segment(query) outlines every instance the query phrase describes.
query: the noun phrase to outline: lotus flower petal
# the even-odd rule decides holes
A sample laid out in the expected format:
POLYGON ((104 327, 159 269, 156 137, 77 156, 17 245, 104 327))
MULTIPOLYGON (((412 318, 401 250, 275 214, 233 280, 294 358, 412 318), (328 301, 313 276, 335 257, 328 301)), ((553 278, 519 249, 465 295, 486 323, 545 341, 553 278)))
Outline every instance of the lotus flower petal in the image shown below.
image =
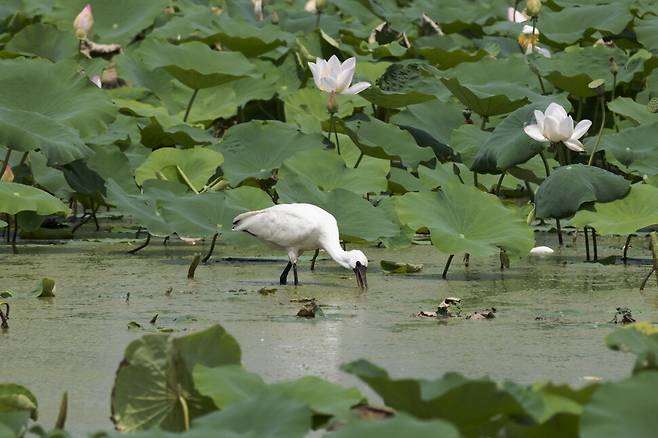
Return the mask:
POLYGON ((524 127, 524 132, 529 136, 535 140, 538 141, 543 142, 548 141, 548 139, 544 137, 543 133, 538 124, 532 124, 534 125, 529 125, 524 127))
POLYGON ((585 119, 581 121, 580 121, 575 127, 573 132, 571 136, 572 139, 579 139, 588 131, 592 124, 593 123, 589 120, 585 119))
POLYGON ((357 94, 363 91, 371 86, 371 84, 367 82, 360 82, 353 85, 344 91, 343 92, 342 94, 353 95, 357 94))
POLYGON ((540 132, 543 132, 544 126, 544 120, 545 116, 543 115, 545 114, 540 111, 536 110, 534 112, 534 116, 537 123, 538 129, 539 127, 540 132))
POLYGON ((543 134, 549 141, 554 142, 558 142, 569 138, 569 136, 563 138, 560 134, 559 130, 560 124, 559 119, 549 115, 548 116, 548 110, 545 115, 543 134))
POLYGON ((556 103, 550 103, 545 112, 545 116, 551 116, 558 120, 560 120, 567 117, 568 115, 565 109, 560 105, 556 103))
POLYGON ((579 140, 575 139, 568 139, 563 141, 566 147, 574 151, 578 152, 582 152, 584 151, 584 147, 582 143, 579 140))

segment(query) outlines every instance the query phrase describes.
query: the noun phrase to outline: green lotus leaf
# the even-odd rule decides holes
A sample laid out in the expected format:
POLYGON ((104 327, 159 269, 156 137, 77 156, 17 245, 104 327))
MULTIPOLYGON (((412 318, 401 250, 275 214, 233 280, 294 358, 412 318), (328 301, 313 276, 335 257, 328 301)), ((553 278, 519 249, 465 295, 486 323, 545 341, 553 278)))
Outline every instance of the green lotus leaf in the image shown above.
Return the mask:
POLYGON ((429 61, 433 65, 443 70, 451 68, 465 62, 476 62, 487 56, 488 52, 482 49, 475 51, 459 49, 455 50, 449 50, 439 47, 426 47, 420 47, 415 50, 418 54, 429 61))
POLYGON ((318 134, 304 134, 291 125, 276 121, 252 121, 234 126, 227 130, 220 144, 211 147, 224 155, 225 161, 223 168, 225 177, 235 186, 248 178, 254 178, 261 179, 270 177, 273 170, 279 168, 285 160, 299 151, 322 148, 324 137, 318 134))
POLYGON ((2 220, 0 220, 0 228, 4 228, 7 227, 8 223, 2 220))
POLYGON ((438 419, 426 421, 417 419, 411 416, 403 414, 397 414, 392 418, 375 421, 362 420, 349 423, 332 433, 332 436, 336 438, 359 438, 364 437, 395 438, 405 436, 455 438, 460 436, 458 430, 450 423, 438 419))
POLYGON ((283 31, 277 26, 268 24, 258 27, 254 26, 247 22, 237 20, 223 14, 216 20, 216 26, 212 35, 204 38, 204 41, 208 43, 220 42, 222 46, 234 51, 238 51, 249 57, 255 57, 268 52, 278 47, 288 45, 293 39, 293 35, 283 31))
POLYGON ((584 438, 591 438, 607 436, 650 437, 658 426, 658 421, 654 413, 658 407, 658 400, 651 395, 658 389, 658 371, 645 371, 623 380, 604 384, 594 393, 590 402, 585 407, 580 419, 579 434, 584 438))
MULTIPOLYGON (((419 179, 406 170, 396 167, 391 167, 388 178, 389 182, 388 188, 391 193, 402 194, 408 191, 424 191, 428 189, 423 185, 419 179)), ((424 166, 419 166, 418 169, 419 173, 424 166)))
MULTIPOLYGON (((440 427, 450 436, 479 436, 486 435, 492 417, 497 417, 502 424, 517 415, 528 415, 526 409, 511 394, 489 379, 468 379, 457 373, 448 373, 436 380, 394 379, 383 369, 365 360, 360 360, 341 366, 342 370, 357 377, 373 389, 384 401, 386 405, 401 413, 415 416, 417 420, 440 419, 459 429, 459 435, 450 427, 440 427)), ((388 420, 384 420, 378 423, 385 424, 388 420)))
POLYGON ((130 432, 159 427, 165 430, 180 431, 184 429, 183 409, 187 408, 191 420, 216 409, 211 400, 203 396, 195 389, 192 379, 192 372, 195 366, 200 365, 211 367, 226 365, 239 365, 241 356, 240 348, 235 339, 220 326, 216 325, 206 330, 177 338, 162 334, 149 334, 132 342, 127 348, 117 371, 111 400, 112 420, 119 431, 130 432))
POLYGON ((104 0, 54 0, 51 16, 46 17, 48 21, 54 21, 61 30, 69 31, 74 34, 72 26, 73 20, 86 4, 91 4, 94 18, 94 24, 91 32, 90 39, 99 43, 109 44, 113 43, 120 44, 124 46, 131 42, 139 33, 153 25, 157 17, 162 14, 168 4, 166 0, 141 0, 137 2, 130 0, 114 0, 109 2, 104 0))
POLYGON ((111 148, 99 146, 93 146, 94 154, 88 159, 86 163, 88 167, 102 177, 102 179, 107 180, 111 178, 127 192, 135 194, 139 192, 134 180, 132 167, 126 154, 117 148, 111 148))
POLYGON ((7 383, 2 383, 0 386, 0 436, 10 438, 23 436, 27 429, 29 419, 37 420, 37 410, 38 406, 37 401, 33 394, 26 388, 20 385, 7 383))
POLYGON ((650 15, 648 14, 641 19, 634 22, 634 26, 638 41, 642 44, 644 48, 654 51, 658 50, 658 36, 655 31, 656 27, 658 24, 658 15, 650 15))
POLYGON ((277 184, 276 188, 282 202, 291 203, 311 203, 319 206, 334 215, 337 221, 342 238, 353 241, 375 241, 380 238, 396 236, 399 232, 399 228, 389 219, 384 211, 377 208, 361 196, 344 189, 337 189, 330 192, 323 192, 311 181, 304 177, 297 175, 290 175, 277 184), (358 215, 353 214, 358 211, 358 215))
POLYGON ((620 198, 627 194, 631 184, 622 177, 597 167, 575 164, 560 167, 551 174, 538 188, 535 195, 536 217, 541 218, 563 218, 571 216, 577 212, 582 204, 589 202, 609 202, 620 198))
POLYGON ((649 124, 658 122, 658 114, 649 111, 646 105, 639 104, 632 99, 627 97, 617 97, 616 99, 608 103, 608 108, 613 112, 620 115, 634 120, 640 124, 649 124))
POLYGON ((596 30, 606 35, 615 35, 622 32, 633 18, 628 6, 617 3, 605 5, 596 4, 586 5, 581 3, 577 6, 566 7, 560 11, 542 10, 539 21, 542 34, 552 41, 563 44, 570 44, 592 35, 596 30))
POLYGON ((231 437, 248 436, 274 438, 302 438, 310 431, 312 412, 306 404, 277 393, 259 395, 237 402, 220 411, 212 413, 194 421, 192 429, 200 436, 224 436, 231 437))
POLYGON ((650 323, 635 323, 616 330, 609 334, 606 338, 606 343, 609 349, 633 353, 636 357, 635 370, 636 372, 645 368, 650 368, 658 356, 658 334, 650 323))
MULTIPOLYGON (((106 181, 107 200, 121 212, 131 216, 144 228, 152 235, 160 237, 167 237, 175 232, 173 227, 165 221, 161 214, 157 211, 156 200, 139 193, 130 193, 125 190, 111 178, 106 181)), ((185 187, 180 185, 180 194, 184 193, 185 187)))
POLYGON ((224 161, 222 154, 208 148, 196 147, 191 149, 162 148, 153 151, 135 172, 135 182, 141 186, 145 180, 163 178, 172 181, 180 181, 185 183, 185 175, 197 191, 201 189, 215 173, 217 169, 224 161))
POLYGON ((279 180, 285 179, 290 174, 303 176, 309 179, 323 191, 329 191, 339 188, 345 189, 361 195, 368 193, 379 193, 385 191, 387 185, 386 176, 388 172, 387 168, 368 167, 356 169, 347 166, 344 160, 334 151, 316 149, 299 152, 286 160, 281 167, 278 174, 279 180))
POLYGON ((179 145, 188 148, 199 145, 207 145, 216 141, 214 137, 202 129, 185 124, 176 125, 169 128, 164 128, 159 122, 157 118, 151 117, 150 123, 140 128, 141 141, 144 146, 155 149, 165 147, 179 145))
POLYGON ((574 226, 581 228, 587 226, 594 227, 599 234, 613 234, 626 235, 634 233, 639 229, 653 225, 658 225, 658 188, 644 184, 636 184, 631 186, 630 190, 627 195, 620 199, 605 203, 598 202, 594 204, 594 210, 579 210, 571 221, 574 226))
POLYGON ((399 108, 436 99, 438 95, 445 94, 437 83, 438 71, 434 68, 426 64, 415 61, 391 64, 373 86, 359 94, 379 107, 388 108, 399 108))
POLYGON ((391 124, 386 123, 374 118, 363 117, 345 121, 338 121, 339 128, 343 129, 364 154, 374 157, 395 160, 401 160, 405 166, 415 168, 419 162, 429 160, 435 157, 431 148, 418 146, 414 138, 410 133, 391 124))
POLYGON ((392 117, 391 122, 409 131, 414 137, 419 146, 431 146, 438 158, 447 159, 452 156, 453 151, 449 148, 451 132, 460 126, 465 122, 461 110, 451 103, 446 103, 439 100, 433 100, 425 103, 409 106, 405 109, 392 117), (428 138, 424 137, 425 134, 428 138))
MULTIPOLYGON (((327 110, 327 106, 328 94, 315 89, 307 88, 302 88, 287 95, 284 100, 285 104, 285 115, 287 121, 297 124, 303 132, 322 132, 321 122, 329 120, 330 116, 327 110)), ((359 96, 337 95, 336 99, 338 107, 337 117, 341 118, 349 116, 353 113, 355 106, 363 107, 369 104, 359 96)))
MULTIPOLYGON (((626 129, 616 134, 607 135, 603 136, 598 150, 606 150, 606 152, 611 153, 614 157, 627 171, 642 175, 652 176, 658 174, 658 148, 656 148, 655 139, 658 128, 658 122, 648 125, 642 125, 638 127, 626 129)), ((587 144, 590 146, 591 142, 587 144)))
POLYGON ((458 183, 444 184, 439 192, 408 193, 397 200, 396 209, 402 223, 414 229, 429 228, 433 245, 443 252, 450 254, 468 253, 474 256, 485 256, 499 253, 502 247, 511 257, 525 257, 534 244, 534 237, 531 229, 510 210, 503 206, 499 199, 475 188, 458 183))
MULTIPOLYGON (((561 52, 556 53, 550 58, 539 57, 535 62, 540 73, 557 87, 579 97, 587 97, 596 96, 597 90, 589 87, 589 83, 596 79, 611 77, 609 61, 612 57, 620 67, 617 77, 617 85, 624 83, 631 83, 637 74, 643 73, 645 61, 651 57, 647 51, 643 57, 642 53, 630 58, 620 49, 616 48, 598 47, 592 46, 588 47, 571 47, 561 52), (584 70, 583 66, 588 66, 584 70)), ((605 87, 608 92, 612 89, 612 80, 605 80, 605 87)))
POLYGON ((85 76, 78 73, 76 63, 65 61, 55 64, 45 60, 38 59, 24 60, 0 60, 0 144, 10 145, 13 149, 27 151, 38 148, 43 149, 49 159, 49 164, 61 164, 85 157, 91 152, 84 144, 82 140, 102 133, 116 116, 116 111, 106 94, 91 83, 85 76))
POLYGON ((267 386, 263 379, 257 374, 249 372, 242 365, 228 365, 220 367, 209 368, 200 365, 194 368, 193 375, 194 384, 200 393, 212 399, 214 403, 219 409, 223 409, 235 402, 247 399, 254 395, 263 394, 267 391, 267 386))
POLYGON ((22 211, 32 211, 41 216, 45 216, 53 214, 63 214, 68 215, 71 210, 58 199, 46 192, 37 188, 21 184, 10 182, 0 182, 0 212, 12 215, 16 214, 22 211))
POLYGON ((454 152, 457 153, 462 163, 471 168, 476 157, 480 152, 481 147, 487 142, 491 135, 489 131, 483 130, 473 124, 463 124, 452 131, 449 143, 454 152))
POLYGON ((105 188, 104 181, 97 172, 89 168, 84 160, 76 160, 60 167, 69 186, 77 193, 87 195, 91 195, 100 194, 105 195, 105 188))
POLYGON ((525 106, 514 111, 498 124, 492 133, 486 140, 476 155, 470 169, 482 173, 499 173, 512 167, 526 162, 543 150, 545 145, 532 139, 525 133, 523 128, 527 125, 535 123, 534 110, 544 110, 549 105, 546 101, 540 101, 525 106))
POLYGON ((14 36, 10 42, 5 46, 5 50, 28 55, 35 55, 56 62, 68 58, 72 58, 78 53, 78 41, 75 37, 74 33, 70 31, 60 31, 55 26, 39 23, 35 23, 24 28, 14 36))
POLYGON ((444 78, 440 80, 463 105, 482 117, 486 117, 508 113, 528 103, 528 98, 510 99, 504 94, 499 94, 499 90, 490 92, 485 89, 488 87, 462 85, 459 80, 454 78, 450 79, 444 78))
MULTIPOLYGON (((47 166, 47 158, 41 151, 30 151, 28 155, 28 163, 36 186, 45 190, 54 195, 60 199, 68 199, 73 195, 74 191, 67 182, 61 170, 47 166)), ((134 186, 134 182, 131 184, 134 186)))
POLYGON ((257 75, 252 63, 239 52, 217 51, 211 49, 203 43, 193 41, 185 44, 177 45, 166 43, 158 43, 148 39, 139 49, 139 55, 147 66, 153 69, 162 68, 185 85, 195 90, 213 87, 244 77, 257 75))
POLYGON ((433 168, 423 166, 419 166, 418 169, 419 180, 425 189, 424 191, 431 190, 448 185, 451 185, 460 182, 459 176, 455 172, 456 165, 453 163, 445 163, 443 164, 438 164, 433 168))

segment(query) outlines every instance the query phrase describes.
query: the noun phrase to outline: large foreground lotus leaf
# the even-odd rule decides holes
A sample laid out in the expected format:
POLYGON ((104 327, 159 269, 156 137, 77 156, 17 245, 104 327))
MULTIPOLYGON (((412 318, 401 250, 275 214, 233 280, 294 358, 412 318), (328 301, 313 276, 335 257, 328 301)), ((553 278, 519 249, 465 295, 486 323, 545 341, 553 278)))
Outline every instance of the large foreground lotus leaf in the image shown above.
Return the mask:
POLYGON ((139 54, 146 65, 153 69, 162 68, 185 85, 193 89, 200 89, 214 87, 236 79, 257 74, 254 67, 245 56, 238 52, 222 51, 213 50, 201 42, 194 42, 178 45, 147 40, 139 49, 139 54))
POLYGON ((35 55, 56 62, 68 58, 72 58, 78 53, 78 42, 73 32, 58 30, 55 26, 39 23, 35 23, 24 28, 14 36, 10 42, 5 46, 5 50, 22 54, 35 55))
POLYGON ((270 177, 273 170, 279 168, 284 161, 298 151, 322 148, 324 137, 319 134, 304 134, 293 126, 277 121, 260 121, 256 120, 234 126, 227 130, 220 144, 211 148, 219 151, 224 155, 225 161, 223 168, 226 178, 235 186, 248 178, 254 178, 261 179, 270 177))
POLYGON ((441 251, 449 254, 468 253, 474 256, 485 256, 499 253, 501 247, 512 257, 524 257, 533 246, 534 242, 532 230, 511 210, 506 208, 497 197, 483 192, 473 187, 457 183, 444 185, 439 192, 408 193, 398 199, 396 209, 401 221, 416 230, 426 226, 430 231, 432 243, 441 251))
POLYGON ((315 149, 316 150, 300 151, 285 161, 279 170, 279 179, 285 179, 288 174, 300 175, 309 179, 323 191, 329 191, 339 188, 345 189, 361 195, 368 193, 379 193, 385 191, 387 184, 386 177, 388 173, 388 168, 370 166, 357 169, 347 167, 345 161, 334 151, 315 149))
POLYGON ((439 420, 433 420, 425 421, 403 414, 397 414, 392 418, 374 421, 366 420, 355 421, 347 424, 336 431, 332 433, 332 438, 359 438, 366 437, 389 438, 396 438, 404 436, 425 437, 458 438, 460 435, 457 429, 451 424, 445 421, 439 420))
POLYGON ((527 125, 535 123, 534 110, 544 111, 549 103, 545 101, 539 101, 516 110, 505 118, 501 123, 497 125, 492 134, 488 137, 477 154, 470 168, 475 171, 482 173, 497 173, 526 162, 544 149, 544 144, 534 140, 525 133, 523 128, 527 125))
POLYGON ((639 229, 653 225, 658 225, 658 188, 644 184, 634 184, 627 195, 614 201, 605 203, 598 202, 594 204, 594 210, 579 210, 571 222, 576 227, 589 226, 595 228, 599 234, 618 234, 625 235, 634 233, 639 229))
POLYGON ((580 420, 579 433, 582 438, 597 438, 606 436, 647 437, 653 436, 658 425, 658 417, 654 414, 658 408, 658 398, 654 397, 655 392, 658 391, 658 371, 644 371, 621 381, 605 383, 594 393, 590 402, 585 407, 580 420))
POLYGON ((95 86, 83 75, 79 73, 76 63, 65 61, 55 64, 45 60, 38 59, 0 60, 0 143, 22 151, 27 151, 37 148, 43 149, 49 159, 49 164, 63 164, 86 156, 91 152, 81 140, 102 133, 116 116, 116 111, 106 94, 95 86))
POLYGON ((655 30, 658 25, 658 16, 648 14, 643 17, 643 20, 637 20, 634 25, 638 40, 646 49, 654 51, 658 50, 658 34, 657 36, 655 30))
POLYGON ((490 131, 483 130, 479 127, 473 124, 464 124, 452 131, 450 139, 450 146, 460 159, 460 161, 470 168, 472 165, 481 148, 487 141, 491 135, 490 131))
POLYGON ((612 89, 613 80, 607 80, 610 76, 610 59, 614 59, 620 67, 617 77, 617 86, 621 83, 631 83, 636 75, 643 72, 645 60, 649 59, 651 55, 645 51, 630 58, 620 49, 616 48, 598 47, 591 46, 589 47, 571 47, 567 50, 556 53, 550 58, 541 57, 536 60, 536 65, 542 76, 546 78, 557 87, 579 97, 587 97, 596 96, 597 91, 587 86, 593 79, 606 78, 605 87, 608 92, 612 89), (583 66, 588 66, 584 70, 583 66))
POLYGON ((198 393, 192 381, 192 371, 196 365, 211 367, 226 365, 238 365, 242 357, 237 341, 220 326, 216 325, 206 330, 177 338, 162 334, 150 334, 134 341, 127 347, 124 357, 117 371, 111 400, 112 420, 119 431, 130 432, 159 427, 165 430, 180 431, 184 429, 184 410, 188 410, 190 420, 216 409, 211 400, 198 393))
MULTIPOLYGON (((359 360, 342 366, 343 371, 356 376, 368 385, 382 398, 385 404, 399 412, 411 415, 419 419, 443 419, 459 429, 460 434, 456 435, 453 429, 444 427, 449 436, 464 436, 468 437, 485 436, 491 434, 491 418, 496 417, 500 425, 517 415, 528 416, 527 408, 510 393, 489 379, 468 379, 457 373, 449 373, 436 380, 408 379, 394 379, 383 369, 365 360, 359 360)), ((525 396, 541 403, 541 400, 529 393, 525 396)))
POLYGON ((335 216, 338 223, 340 233, 342 238, 354 241, 375 241, 380 238, 399 235, 399 227, 388 219, 386 212, 375 207, 364 198, 352 192, 340 188, 330 192, 321 192, 313 182, 303 176, 291 175, 277 184, 276 188, 282 202, 289 203, 309 203, 317 205, 331 213, 335 216))
MULTIPOLYGON (((132 216, 137 222, 151 234, 155 236, 164 237, 171 235, 175 231, 173 227, 165 221, 161 214, 157 210, 156 200, 139 193, 136 194, 127 192, 111 178, 106 181, 107 198, 108 202, 116 207, 119 212, 132 216)), ((183 186, 181 192, 185 189, 183 186)))
POLYGON ((557 43, 568 44, 576 42, 584 36, 588 37, 596 31, 609 35, 615 35, 622 32, 633 17, 629 10, 628 6, 621 2, 605 5, 594 4, 586 5, 582 2, 577 6, 569 6, 558 12, 545 8, 540 16, 539 24, 542 33, 547 38, 557 43))
POLYGON ((448 79, 444 78, 440 80, 462 104, 477 114, 484 117, 508 113, 528 103, 528 99, 524 97, 516 99, 511 99, 505 94, 498 94, 500 90, 492 91, 485 91, 482 86, 474 86, 462 85, 458 79, 454 78, 448 79))
POLYGON ((196 432, 198 437, 207 436, 238 437, 296 438, 302 438, 309 433, 312 423, 311 419, 312 413, 308 405, 302 402, 277 393, 258 395, 235 403, 220 411, 212 413, 194 421, 192 431, 196 432))
POLYGON ((616 134, 606 135, 602 138, 599 149, 612 154, 617 161, 629 171, 641 175, 652 176, 658 174, 658 148, 656 145, 656 135, 658 132, 658 122, 648 125, 642 125, 638 127, 626 129, 616 134))
POLYGON ((30 419, 37 420, 38 414, 37 410, 38 406, 37 401, 33 394, 26 388, 20 385, 8 383, 2 383, 0 386, 0 436, 10 438, 24 436, 30 419))
POLYGON ((153 151, 135 173, 135 182, 141 186, 146 179, 157 179, 163 177, 167 180, 180 181, 185 183, 184 174, 197 190, 201 190, 208 181, 215 173, 217 169, 224 161, 222 154, 208 148, 196 147, 191 149, 162 148, 153 151))
POLYGON ((536 217, 541 218, 563 218, 571 216, 577 212, 582 204, 589 202, 609 202, 621 198, 629 191, 630 183, 622 177, 600 168, 581 164, 561 166, 549 176, 538 188, 535 195, 536 217))
POLYGON ((374 118, 356 118, 349 121, 339 121, 340 125, 364 154, 374 157, 402 161, 405 166, 415 168, 419 162, 436 158, 431 148, 418 146, 413 136, 408 132, 394 125, 386 123, 374 118))
POLYGON ((53 21, 62 29, 74 33, 72 26, 73 20, 86 4, 91 4, 94 18, 94 24, 89 38, 99 43, 109 44, 113 43, 126 45, 134 39, 139 33, 153 25, 157 16, 161 14, 168 5, 167 0, 141 0, 137 2, 130 0, 56 0, 53 5, 52 14, 46 17, 47 21, 53 21))
POLYGON ((16 214, 22 211, 31 211, 43 216, 62 213, 68 215, 71 210, 57 198, 44 191, 34 187, 12 182, 0 182, 0 212, 12 215, 16 214))

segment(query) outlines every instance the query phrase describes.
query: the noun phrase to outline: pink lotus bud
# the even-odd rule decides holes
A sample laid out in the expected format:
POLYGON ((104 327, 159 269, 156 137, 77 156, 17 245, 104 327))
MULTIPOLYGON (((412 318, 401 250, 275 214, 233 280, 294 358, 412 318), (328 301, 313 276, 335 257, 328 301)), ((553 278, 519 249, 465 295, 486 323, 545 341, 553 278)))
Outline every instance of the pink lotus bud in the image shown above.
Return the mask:
POLYGON ((73 23, 74 29, 76 30, 76 34, 79 39, 85 39, 91 30, 93 25, 94 21, 90 4, 87 4, 77 16, 73 23))

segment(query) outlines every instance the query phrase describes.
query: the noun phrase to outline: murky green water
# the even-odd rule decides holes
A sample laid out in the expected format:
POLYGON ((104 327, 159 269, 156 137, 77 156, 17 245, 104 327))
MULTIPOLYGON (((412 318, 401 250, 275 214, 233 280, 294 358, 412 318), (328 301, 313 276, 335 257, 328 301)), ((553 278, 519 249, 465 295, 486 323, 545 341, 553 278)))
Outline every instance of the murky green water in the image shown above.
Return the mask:
MULTIPOLYGON (((617 306, 629 306, 638 320, 655 320, 658 301, 654 282, 642 295, 637 288, 648 267, 587 264, 570 247, 550 258, 527 260, 502 273, 498 269, 498 258, 472 259, 468 269, 456 257, 447 282, 439 278, 446 257, 427 245, 403 250, 365 249, 371 261, 368 292, 358 291, 352 274, 329 260, 321 260, 315 273, 308 272, 308 261, 300 269, 301 287, 285 286, 269 297, 256 293, 260 287, 275 285, 285 262, 218 262, 197 268, 196 280, 186 280, 187 267, 196 248, 185 245, 163 246, 157 242, 136 256, 126 255, 126 241, 108 242, 75 241, 64 245, 28 245, 15 257, 4 246, 0 248, 0 289, 29 290, 45 275, 57 280, 57 297, 51 300, 13 299, 9 332, 0 334, 0 380, 26 384, 39 398, 42 422, 49 426, 53 424, 62 391, 69 391, 69 427, 74 434, 110 427, 109 398, 115 371, 126 345, 144 332, 128 330, 127 323, 134 320, 146 326, 155 313, 159 313, 158 325, 184 332, 221 322, 240 342, 246 367, 272 380, 315 374, 347 385, 357 382, 338 370, 340 364, 364 357, 388 369, 393 375, 434 378, 452 369, 474 377, 487 374, 496 379, 510 378, 522 382, 550 380, 580 385, 588 375, 615 379, 629 373, 632 357, 607 350, 602 339, 613 327, 609 322, 617 306), (454 320, 444 323, 412 316, 420 310, 435 310, 438 302, 445 296, 461 296, 465 313, 495 306, 498 318, 485 321, 454 320), (410 276, 385 275, 379 268, 381 258, 426 264, 422 273, 410 276), (289 299, 316 296, 326 315, 315 320, 299 320, 294 316, 301 305, 289 299)), ((265 256, 274 254, 268 248, 237 249, 219 246, 215 256, 265 256)), ((601 254, 619 253, 620 239, 599 241, 601 254)), ((647 255, 640 241, 630 255, 647 255)), ((554 247, 554 236, 544 235, 537 239, 554 247)))

